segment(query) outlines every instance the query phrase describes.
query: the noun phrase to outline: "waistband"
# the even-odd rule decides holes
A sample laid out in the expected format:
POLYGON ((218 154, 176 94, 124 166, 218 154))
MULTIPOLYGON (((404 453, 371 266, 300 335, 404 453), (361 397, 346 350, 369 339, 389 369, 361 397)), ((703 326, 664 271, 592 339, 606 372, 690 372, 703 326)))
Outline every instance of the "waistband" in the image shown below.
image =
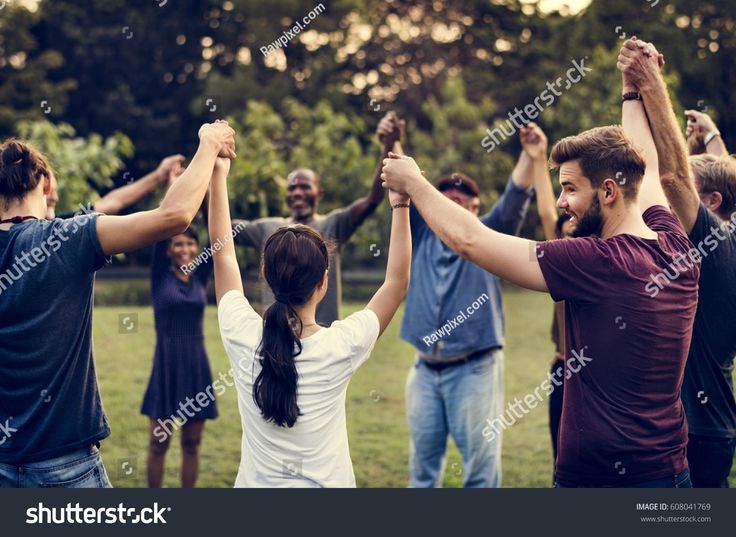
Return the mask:
POLYGON ((494 351, 502 349, 502 346, 494 346, 489 348, 474 352, 458 360, 447 362, 431 362, 420 358, 421 363, 433 370, 438 371, 471 362, 481 358, 494 351))

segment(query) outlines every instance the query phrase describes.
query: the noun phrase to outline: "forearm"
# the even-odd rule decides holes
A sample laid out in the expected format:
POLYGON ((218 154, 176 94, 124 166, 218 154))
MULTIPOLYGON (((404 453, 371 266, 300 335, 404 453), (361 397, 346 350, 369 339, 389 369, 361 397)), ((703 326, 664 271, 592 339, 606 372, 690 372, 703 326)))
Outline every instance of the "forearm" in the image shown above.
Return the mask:
POLYGON ((658 158, 660 181, 669 204, 687 231, 691 229, 694 224, 699 204, 699 198, 693 182, 687 157, 687 150, 684 138, 677 123, 664 82, 660 80, 661 82, 642 92, 645 107, 657 152, 658 158))
POLYGON ((685 141, 678 124, 664 81, 660 78, 656 84, 641 90, 643 101, 657 153, 660 175, 663 185, 669 182, 691 182, 687 157, 687 149, 685 141))
POLYGON ((712 137, 709 143, 705 145, 706 152, 713 155, 717 156, 728 157, 729 153, 721 136, 720 135, 712 137))
POLYGON ((411 186, 408 193, 426 222, 442 241, 463 257, 478 265, 485 270, 519 285, 533 290, 546 291, 547 287, 534 253, 535 242, 497 232, 485 226, 474 214, 451 201, 430 185, 426 180, 422 179, 411 186))
POLYGON ((158 171, 153 171, 142 178, 132 183, 112 190, 98 201, 95 205, 95 210, 105 214, 112 215, 117 214, 126 208, 134 204, 151 192, 161 183, 158 171))
POLYGON ((392 218, 390 240, 386 270, 385 283, 395 287, 404 295, 408 286, 412 251, 409 212, 409 208, 394 208, 392 211, 392 218))
POLYGON ((537 208, 540 219, 543 227, 545 238, 549 240, 556 238, 556 223, 558 216, 553 188, 548 166, 544 159, 535 159, 534 164, 534 185, 536 194, 537 208))
MULTIPOLYGON (((645 162, 645 172, 639 190, 638 200, 641 213, 650 207, 656 205, 667 206, 667 200, 663 191, 659 176, 659 163, 657 150, 643 103, 638 100, 627 100, 622 103, 622 126, 626 135, 643 154, 645 162)), ((616 181, 623 186, 628 179, 617 171, 616 181)))
POLYGON ((215 289, 218 302, 229 290, 243 290, 239 267, 236 255, 234 243, 232 239, 232 223, 230 213, 227 186, 227 173, 216 168, 212 178, 209 194, 209 213, 208 226, 211 243, 219 245, 213 248, 213 259, 215 275, 215 289))
POLYGON ((202 141, 190 164, 179 178, 168 190, 160 206, 161 210, 170 211, 182 215, 183 219, 189 222, 193 220, 207 191, 213 172, 215 161, 218 155, 218 148, 211 144, 202 141))
POLYGON ((512 180, 514 184, 521 188, 529 188, 533 182, 534 176, 534 161, 526 151, 522 151, 512 172, 512 180))

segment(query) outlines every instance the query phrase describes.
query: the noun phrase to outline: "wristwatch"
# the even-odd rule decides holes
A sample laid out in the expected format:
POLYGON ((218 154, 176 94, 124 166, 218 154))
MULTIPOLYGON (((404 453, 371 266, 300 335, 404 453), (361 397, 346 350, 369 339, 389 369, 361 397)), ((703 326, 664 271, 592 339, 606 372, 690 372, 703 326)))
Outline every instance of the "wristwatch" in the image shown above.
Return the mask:
POLYGON ((622 101, 635 100, 642 100, 641 94, 640 93, 635 91, 630 91, 632 92, 627 92, 622 95, 622 101))

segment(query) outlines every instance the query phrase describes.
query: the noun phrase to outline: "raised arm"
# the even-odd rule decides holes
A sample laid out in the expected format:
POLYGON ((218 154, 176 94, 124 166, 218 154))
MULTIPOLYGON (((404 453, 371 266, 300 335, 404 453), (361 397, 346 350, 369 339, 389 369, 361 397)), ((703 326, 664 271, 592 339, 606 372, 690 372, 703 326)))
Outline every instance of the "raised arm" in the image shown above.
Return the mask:
MULTIPOLYGON (((647 52, 640 45, 644 45, 644 42, 633 41, 637 46, 629 50, 626 45, 622 48, 618 66, 622 73, 622 95, 628 98, 622 102, 622 126, 626 135, 643 153, 646 166, 643 180, 639 190, 639 206, 642 214, 651 206, 658 205, 668 207, 668 203, 660 182, 657 148, 654 141, 645 109, 641 100, 630 98, 640 91, 634 81, 630 80, 628 73, 630 63, 634 61, 634 57, 640 50, 647 52)), ((620 182, 626 181, 626 177, 617 177, 616 180, 620 182)), ((659 59, 650 58, 659 64, 659 59)))
POLYGON ((220 248, 213 249, 213 259, 214 265, 216 298, 218 303, 225 294, 232 290, 243 292, 243 286, 231 231, 232 227, 227 189, 227 177, 231 162, 227 159, 218 158, 214 170, 210 187, 209 198, 209 223, 208 227, 211 242, 214 244, 219 242, 220 248))
POLYGON ((705 113, 694 110, 688 110, 685 112, 687 120, 686 136, 690 150, 690 154, 698 154, 703 152, 717 156, 730 156, 722 138, 720 132, 711 118, 705 113), (700 150, 694 152, 693 148, 699 148, 700 150))
POLYGON ((534 188, 536 193, 537 209, 544 232, 545 239, 551 240, 556 238, 556 225, 558 217, 554 192, 547 162, 547 153, 548 141, 544 132, 534 123, 530 123, 521 129, 520 134, 521 142, 524 152, 533 160, 533 167, 532 171, 534 188))
POLYGON ((659 56, 653 46, 628 39, 619 53, 618 66, 628 81, 637 87, 641 94, 656 148, 658 157, 660 181, 670 205, 686 231, 690 232, 695 222, 700 202, 690 172, 685 141, 678 125, 665 82, 660 73, 659 56))
POLYGON ((385 281, 375 294, 366 307, 374 312, 378 316, 380 327, 380 334, 384 331, 392 319, 408 291, 412 250, 411 235, 409 221, 408 196, 389 191, 389 198, 392 208, 392 222, 385 281))
POLYGON ((396 191, 408 194, 426 222, 442 241, 462 256, 486 270, 518 285, 538 291, 547 291, 547 287, 536 256, 536 242, 499 233, 483 225, 480 220, 469 211, 461 207, 440 193, 423 177, 419 168, 411 157, 387 158, 384 164, 383 176, 386 186, 396 191))
POLYGON ((374 172, 370 190, 368 195, 358 199, 351 204, 350 209, 353 225, 357 227, 363 223, 365 219, 373 213, 385 196, 382 186, 381 177, 382 163, 394 145, 400 140, 405 124, 394 112, 389 112, 380 121, 376 131, 381 147, 381 154, 374 172))
POLYGON ((188 227, 198 211, 207 189, 218 154, 231 158, 235 158, 234 145, 234 132, 224 120, 213 123, 204 125, 200 130, 200 145, 190 164, 182 175, 169 189, 160 205, 157 209, 135 213, 123 216, 100 216, 97 220, 97 233, 105 256, 132 251, 182 232, 188 227))
POLYGON ((173 155, 163 159, 155 170, 149 173, 142 178, 127 185, 112 190, 95 203, 95 210, 104 214, 111 215, 119 214, 121 211, 137 202, 145 196, 167 182, 170 173, 181 167, 184 157, 181 155, 173 155))

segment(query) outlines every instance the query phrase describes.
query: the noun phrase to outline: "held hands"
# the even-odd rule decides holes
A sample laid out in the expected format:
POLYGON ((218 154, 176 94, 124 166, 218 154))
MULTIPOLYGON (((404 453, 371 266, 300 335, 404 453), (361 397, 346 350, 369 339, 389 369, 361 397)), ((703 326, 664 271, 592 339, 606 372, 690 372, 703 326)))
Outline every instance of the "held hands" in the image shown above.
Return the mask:
POLYGON ((183 172, 182 164, 185 159, 183 155, 178 154, 169 156, 162 159, 155 171, 157 175, 158 181, 159 184, 170 183, 183 172))
POLYGON ((386 114, 380 121, 376 130, 379 142, 386 148, 391 149, 396 142, 400 141, 404 134, 405 126, 405 121, 400 119, 395 112, 391 111, 386 114))
POLYGON ((647 89, 655 86, 660 81, 660 70, 664 63, 664 58, 651 43, 639 40, 635 36, 626 41, 622 47, 618 56, 617 67, 621 72, 623 77, 623 93, 647 89))
POLYGON ((535 122, 531 122, 520 129, 520 137, 523 150, 533 159, 542 159, 546 160, 547 156, 548 139, 540 127, 535 122))
POLYGON ((202 125, 198 134, 201 142, 208 142, 218 149, 218 157, 232 159, 236 158, 234 137, 236 132, 229 126, 227 121, 221 120, 216 120, 215 122, 202 125))
POLYGON ((687 110, 685 113, 687 119, 686 136, 689 138, 693 137, 697 140, 702 141, 707 134, 718 130, 717 127, 711 118, 705 113, 694 110, 687 110))
POLYGON ((408 195, 408 190, 412 184, 423 180, 423 176, 421 171, 413 158, 406 156, 401 156, 389 151, 388 158, 384 159, 381 177, 383 181, 383 187, 404 195, 408 195))

